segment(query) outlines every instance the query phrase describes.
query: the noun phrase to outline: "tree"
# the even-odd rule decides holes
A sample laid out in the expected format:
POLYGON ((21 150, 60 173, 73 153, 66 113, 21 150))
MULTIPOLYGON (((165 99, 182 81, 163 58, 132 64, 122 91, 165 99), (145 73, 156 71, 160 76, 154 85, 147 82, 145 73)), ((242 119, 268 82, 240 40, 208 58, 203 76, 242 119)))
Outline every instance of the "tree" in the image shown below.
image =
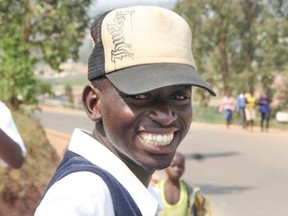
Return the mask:
POLYGON ((270 86, 274 78, 273 73, 277 71, 283 72, 288 59, 288 36, 287 1, 251 0, 230 0, 229 3, 224 0, 182 0, 177 3, 175 10, 186 19, 192 28, 193 38, 193 52, 198 69, 206 79, 210 83, 215 86, 216 84, 220 87, 220 91, 229 91, 234 90, 247 89, 251 86, 256 86, 258 82, 264 87, 270 86))
POLYGON ((86 33, 86 29, 89 22, 89 17, 86 11, 90 4, 91 0, 17 0, 6 1, 0 0, 0 24, 1 28, 0 41, 0 98, 10 103, 17 109, 21 103, 32 104, 37 104, 38 101, 37 96, 42 85, 34 74, 35 65, 39 62, 47 62, 55 71, 60 71, 59 64, 70 58, 76 60, 78 57, 78 50, 86 33))

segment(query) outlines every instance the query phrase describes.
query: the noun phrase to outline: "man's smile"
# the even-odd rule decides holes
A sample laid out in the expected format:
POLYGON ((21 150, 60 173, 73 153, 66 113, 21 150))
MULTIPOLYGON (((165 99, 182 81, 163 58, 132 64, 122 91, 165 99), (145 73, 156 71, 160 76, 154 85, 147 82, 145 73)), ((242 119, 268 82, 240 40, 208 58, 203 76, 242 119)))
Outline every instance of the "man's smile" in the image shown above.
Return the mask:
POLYGON ((167 145, 171 143, 174 137, 174 133, 164 134, 157 134, 145 132, 140 132, 139 135, 140 139, 147 143, 159 146, 163 146, 167 145))

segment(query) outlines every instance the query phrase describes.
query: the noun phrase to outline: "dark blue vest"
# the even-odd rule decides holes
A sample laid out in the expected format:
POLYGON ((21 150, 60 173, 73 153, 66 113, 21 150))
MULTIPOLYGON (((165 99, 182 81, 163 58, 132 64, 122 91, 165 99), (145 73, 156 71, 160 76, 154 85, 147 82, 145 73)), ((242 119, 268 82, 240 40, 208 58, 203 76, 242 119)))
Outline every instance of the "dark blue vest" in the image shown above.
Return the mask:
POLYGON ((118 216, 140 216, 142 215, 138 207, 132 197, 119 181, 113 176, 109 173, 101 168, 93 164, 89 161, 81 156, 69 150, 65 152, 64 157, 57 169, 54 175, 50 181, 44 193, 43 198, 49 188, 57 181, 69 174, 74 172, 83 171, 87 171, 92 172, 99 176, 104 180, 108 187, 110 191, 113 203, 115 215, 118 216))

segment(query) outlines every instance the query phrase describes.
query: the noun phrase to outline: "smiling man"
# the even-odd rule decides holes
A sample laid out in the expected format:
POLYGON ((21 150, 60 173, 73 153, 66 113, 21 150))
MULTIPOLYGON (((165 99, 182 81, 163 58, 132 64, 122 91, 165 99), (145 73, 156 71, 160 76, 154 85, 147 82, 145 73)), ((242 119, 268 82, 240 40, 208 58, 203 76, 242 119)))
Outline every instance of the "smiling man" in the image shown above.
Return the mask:
POLYGON ((143 215, 149 216, 158 214, 161 209, 160 200, 157 195, 149 185, 150 180, 155 170, 162 169, 170 165, 178 146, 188 132, 192 119, 191 86, 197 86, 209 91, 214 96, 214 91, 205 83, 197 72, 191 49, 191 42, 192 36, 188 24, 178 15, 170 10, 154 6, 136 6, 112 10, 104 14, 92 24, 91 32, 94 42, 94 47, 88 63, 88 78, 92 85, 84 87, 82 99, 85 110, 90 119, 95 123, 95 128, 92 133, 78 129, 74 130, 67 152, 48 186, 44 196, 37 210, 36 215, 143 215))

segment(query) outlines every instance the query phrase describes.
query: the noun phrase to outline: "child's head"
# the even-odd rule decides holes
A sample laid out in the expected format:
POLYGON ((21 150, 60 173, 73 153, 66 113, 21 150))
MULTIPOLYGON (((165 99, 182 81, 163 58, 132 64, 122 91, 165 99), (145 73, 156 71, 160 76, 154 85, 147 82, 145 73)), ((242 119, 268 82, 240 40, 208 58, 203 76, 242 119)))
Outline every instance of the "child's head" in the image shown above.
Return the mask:
POLYGON ((169 179, 173 181, 178 181, 182 176, 184 172, 185 168, 185 158, 181 153, 177 152, 176 153, 174 157, 170 166, 166 168, 166 172, 169 179))

